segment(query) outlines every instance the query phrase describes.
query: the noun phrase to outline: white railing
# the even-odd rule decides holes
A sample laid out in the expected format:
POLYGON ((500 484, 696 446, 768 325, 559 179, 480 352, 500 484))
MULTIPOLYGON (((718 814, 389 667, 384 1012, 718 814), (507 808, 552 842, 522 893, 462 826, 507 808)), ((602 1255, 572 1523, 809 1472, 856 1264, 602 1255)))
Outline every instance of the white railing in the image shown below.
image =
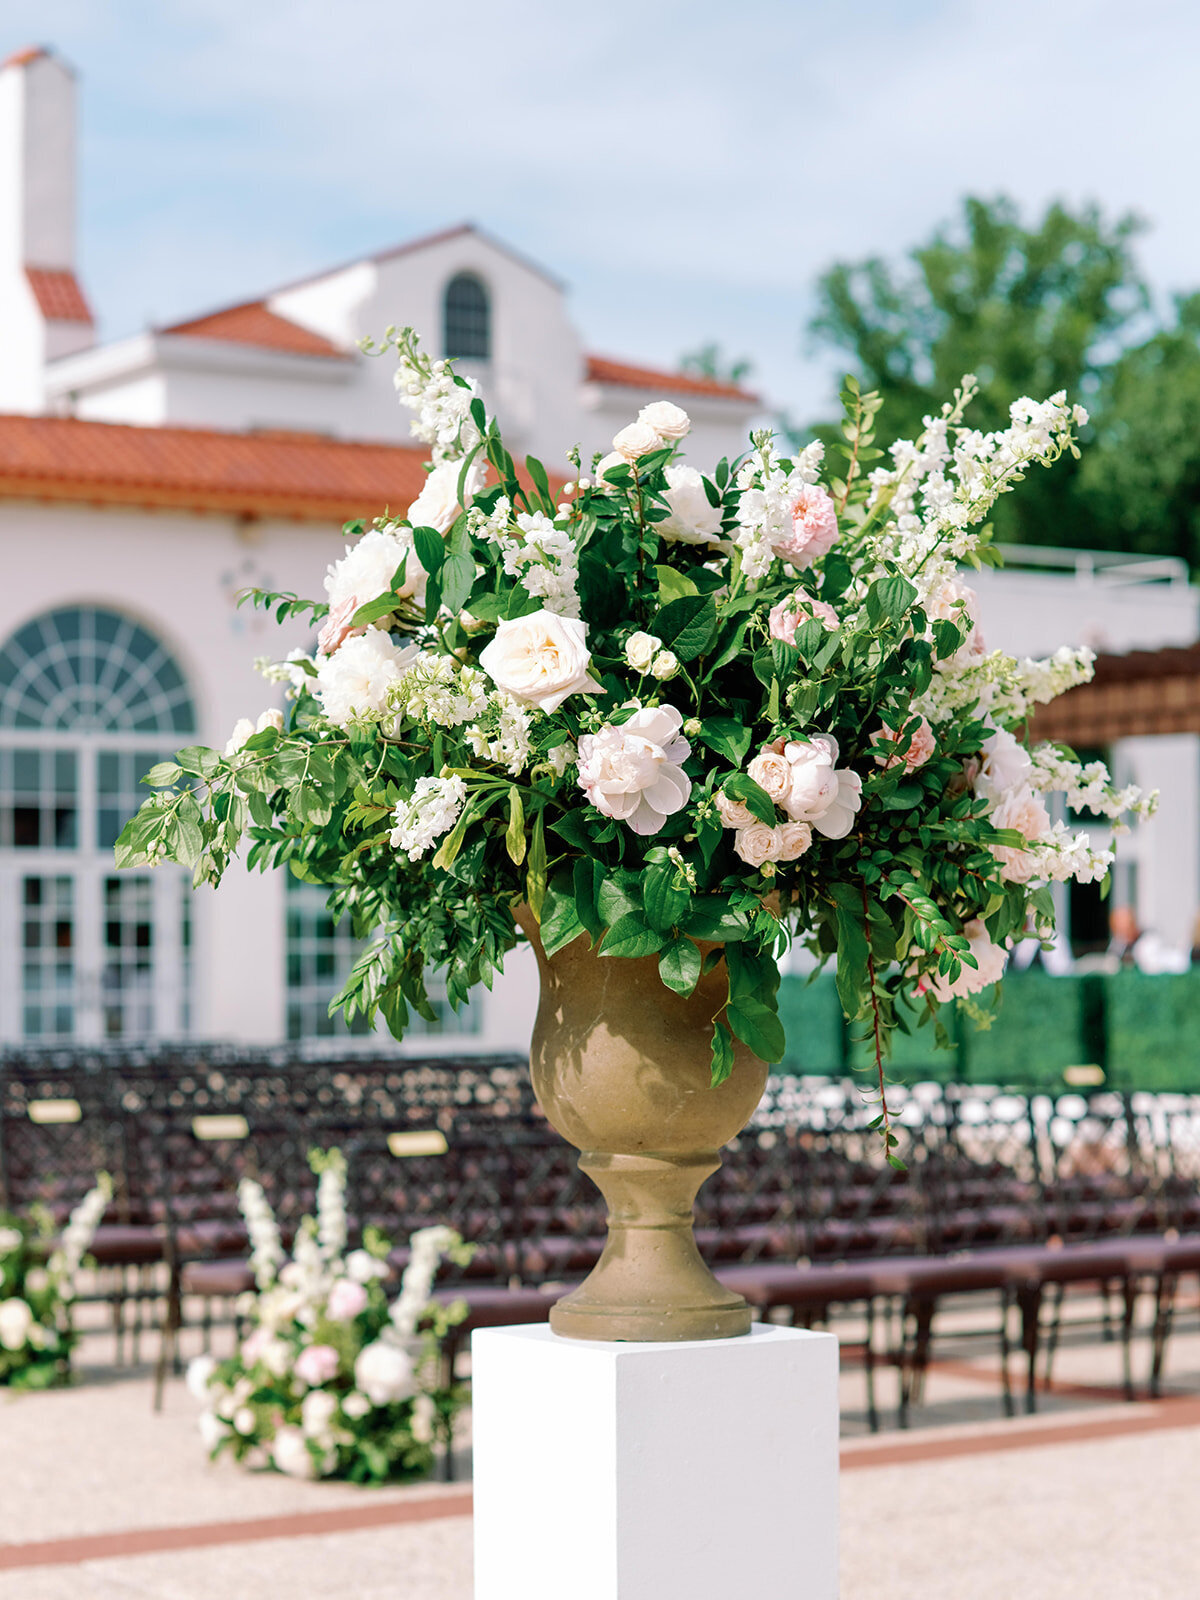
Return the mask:
POLYGON ((997 547, 1003 555, 1006 571, 1034 570, 1074 577, 1080 583, 1108 587, 1155 584, 1175 588, 1186 588, 1190 582, 1186 561, 1170 557, 1137 557, 1126 553, 1074 549, 1021 544, 1002 544, 997 547))

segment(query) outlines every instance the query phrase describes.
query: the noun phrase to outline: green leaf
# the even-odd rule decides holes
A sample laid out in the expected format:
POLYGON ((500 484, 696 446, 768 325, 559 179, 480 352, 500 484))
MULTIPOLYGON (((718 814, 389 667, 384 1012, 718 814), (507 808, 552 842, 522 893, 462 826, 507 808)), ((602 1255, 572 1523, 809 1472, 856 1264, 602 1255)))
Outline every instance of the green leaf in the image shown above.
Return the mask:
MULTIPOLYGON (((395 594, 389 591, 375 599, 365 603, 356 610, 351 619, 351 625, 356 628, 365 627, 394 612, 399 602, 395 594)), ((405 563, 401 563, 402 572, 405 563)))
POLYGON ((883 621, 899 619, 911 606, 917 597, 917 589, 899 574, 892 574, 873 583, 867 593, 865 603, 868 616, 873 624, 877 626, 883 621))
POLYGON ((597 894, 598 909, 606 927, 611 927, 624 916, 641 910, 640 898, 636 892, 636 887, 622 882, 615 878, 607 878, 600 884, 597 894))
POLYGON ((748 997, 729 1001, 725 1015, 734 1034, 761 1060, 772 1063, 781 1060, 786 1048, 786 1039, 783 1027, 775 1010, 763 1001, 748 997))
POLYGON ((751 743, 751 731, 734 718, 718 716, 704 719, 700 735, 701 742, 724 757, 735 767, 739 767, 744 759, 751 743))
POLYGON ((164 761, 154 765, 140 781, 144 785, 154 788, 165 788, 174 785, 183 774, 183 769, 177 763, 170 761, 164 761))
POLYGON ((540 917, 547 888, 548 864, 545 840, 543 811, 539 810, 535 815, 530 845, 526 879, 526 896, 535 917, 540 917))
POLYGON ((543 902, 540 923, 541 939, 547 955, 551 956, 578 937, 586 931, 577 911, 570 875, 564 870, 556 873, 546 892, 543 902))
POLYGON ((724 791, 730 798, 740 800, 745 804, 755 817, 769 826, 774 826, 777 820, 775 806, 767 793, 747 773, 739 772, 723 782, 722 787, 724 791))
POLYGON ((684 596, 695 595, 698 591, 695 582, 688 576, 667 565, 656 565, 654 570, 657 578, 662 605, 684 596))
POLYGON ((677 870, 672 864, 659 864, 648 869, 643 878, 643 903, 645 915, 651 927, 660 932, 666 932, 676 926, 686 914, 691 897, 689 890, 676 886, 677 870))
POLYGON ((184 771, 208 779, 221 767, 222 757, 214 750, 207 747, 191 746, 178 751, 176 755, 176 762, 184 771))
POLYGON ((417 557, 426 573, 434 577, 440 570, 446 557, 446 546, 443 537, 433 528, 422 526, 413 529, 413 540, 417 557))
POLYGON ((845 905, 838 905, 836 913, 837 931, 837 958, 835 979, 837 991, 846 1016, 853 1020, 862 1012, 864 994, 869 984, 869 947, 861 915, 857 915, 845 905))
POLYGON ((533 456, 526 456, 526 463, 527 471, 539 494, 547 506, 553 506, 554 503, 550 488, 548 475, 542 462, 533 456))
POLYGON ((467 529, 467 520, 464 513, 454 523, 446 543, 447 552, 441 574, 442 586, 442 605, 455 614, 464 607, 475 583, 476 566, 467 529))
POLYGON ((732 943, 745 939, 749 933, 749 920, 745 912, 731 908, 723 895, 709 895, 695 897, 684 929, 690 937, 707 942, 732 943))
POLYGON ((714 1026, 712 1045, 711 1072, 711 1086, 716 1088, 731 1075, 735 1062, 735 1056, 732 1036, 728 1027, 723 1022, 717 1022, 714 1026))
POLYGON ((509 792, 508 824, 505 837, 506 848, 509 856, 515 865, 521 865, 525 858, 526 848, 524 829, 524 810, 519 790, 514 786, 509 792))
POLYGON ((642 914, 633 912, 619 918, 609 930, 601 947, 601 955, 625 958, 639 958, 656 953, 662 946, 662 937, 650 928, 642 914))
POLYGON ((572 877, 575 905, 579 918, 593 939, 598 939, 603 933, 605 924, 599 910, 598 899, 600 887, 604 879, 604 867, 591 855, 575 861, 572 871, 572 877))
POLYGON ((662 639, 664 647, 671 650, 683 664, 693 660, 705 650, 715 632, 717 619, 716 603, 712 596, 683 595, 663 606, 648 630, 662 639))
POLYGON ((690 995, 699 979, 701 968, 701 957, 697 946, 686 938, 680 938, 659 956, 659 972, 663 982, 668 988, 681 995, 690 995))

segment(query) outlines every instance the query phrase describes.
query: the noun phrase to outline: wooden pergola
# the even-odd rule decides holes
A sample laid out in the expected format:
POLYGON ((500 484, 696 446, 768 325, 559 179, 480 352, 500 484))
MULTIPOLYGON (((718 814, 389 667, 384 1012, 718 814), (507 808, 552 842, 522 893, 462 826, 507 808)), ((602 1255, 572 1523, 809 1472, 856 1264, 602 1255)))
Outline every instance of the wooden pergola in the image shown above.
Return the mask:
POLYGON ((1189 646, 1098 656, 1092 681, 1070 691, 1038 710, 1030 723, 1030 741, 1061 741, 1077 748, 1105 746, 1119 739, 1138 736, 1200 733, 1200 643, 1189 646))

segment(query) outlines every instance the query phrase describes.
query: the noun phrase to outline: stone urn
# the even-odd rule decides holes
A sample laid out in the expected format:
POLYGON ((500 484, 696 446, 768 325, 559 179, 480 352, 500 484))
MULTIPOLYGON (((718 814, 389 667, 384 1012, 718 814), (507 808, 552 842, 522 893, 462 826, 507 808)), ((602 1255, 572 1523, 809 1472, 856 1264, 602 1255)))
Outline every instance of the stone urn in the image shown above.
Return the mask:
POLYGON ((663 986, 655 958, 603 958, 584 935, 548 958, 528 906, 515 913, 537 956, 542 990, 530 1048, 534 1092, 552 1127, 580 1151, 579 1166, 601 1189, 608 1206, 608 1238, 599 1262, 584 1282, 550 1310, 553 1331, 572 1338, 658 1342, 731 1337, 748 1333, 752 1314, 744 1298, 722 1287, 702 1260, 693 1235, 693 1207, 699 1187, 720 1165, 720 1148, 744 1127, 761 1099, 769 1067, 738 1043, 732 1075, 715 1090, 710 1084, 711 1030, 728 992, 723 966, 703 976, 691 996, 680 996, 663 986))

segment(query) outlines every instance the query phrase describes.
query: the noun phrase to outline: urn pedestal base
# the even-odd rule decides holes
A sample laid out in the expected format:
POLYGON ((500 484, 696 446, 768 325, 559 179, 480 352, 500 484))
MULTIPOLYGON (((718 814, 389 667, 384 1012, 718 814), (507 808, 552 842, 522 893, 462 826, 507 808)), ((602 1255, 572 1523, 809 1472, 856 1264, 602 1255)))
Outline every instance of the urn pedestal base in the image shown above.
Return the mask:
POLYGON ((837 1340, 830 1334, 760 1325, 745 1337, 674 1343, 605 1343, 562 1338, 543 1326, 479 1330, 472 1339, 476 1600, 737 1600, 749 1594, 801 1600, 837 1600, 837 1340))

